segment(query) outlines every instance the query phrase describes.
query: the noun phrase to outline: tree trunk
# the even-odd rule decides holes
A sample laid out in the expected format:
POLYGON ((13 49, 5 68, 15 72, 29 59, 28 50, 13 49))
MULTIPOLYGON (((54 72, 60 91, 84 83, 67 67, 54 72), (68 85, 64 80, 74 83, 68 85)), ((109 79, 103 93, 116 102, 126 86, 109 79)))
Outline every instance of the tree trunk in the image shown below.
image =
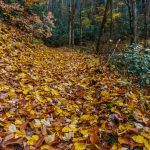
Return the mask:
POLYGON ((147 41, 148 31, 147 24, 148 18, 147 20, 148 14, 148 0, 144 0, 144 46, 146 49, 147 45, 147 41))
POLYGON ((131 34, 130 32, 131 36, 131 45, 133 43, 137 43, 138 34, 137 19, 137 5, 136 0, 124 0, 124 1, 126 4, 128 8, 129 15, 129 19, 131 34))
POLYGON ((75 37, 74 32, 74 26, 75 12, 75 0, 70 0, 69 3, 69 17, 68 21, 69 27, 69 39, 68 37, 69 41, 69 47, 72 47, 73 49, 74 45, 74 35, 75 37))
POLYGON ((111 9, 110 14, 110 21, 111 19, 110 24, 110 40, 112 40, 113 28, 113 0, 111 0, 110 5, 110 11, 111 9))
POLYGON ((83 32, 82 21, 82 0, 80 0, 80 48, 82 51, 82 43, 83 45, 82 40, 82 38, 83 34, 82 36, 83 32))
POLYGON ((72 19, 71 20, 72 28, 71 35, 72 33, 71 37, 72 35, 71 41, 71 45, 73 49, 75 42, 74 44, 75 39, 74 35, 75 37, 74 33, 75 34, 74 30, 74 26, 75 14, 75 0, 72 0, 72 18, 71 16, 72 19))
POLYGON ((72 33, 71 35, 72 28, 71 17, 72 9, 71 4, 71 0, 69 2, 69 13, 68 17, 69 15, 68 20, 68 31, 69 29, 68 35, 68 39, 69 47, 71 47, 71 43, 72 39, 71 41, 72 33))
POLYGON ((137 5, 136 0, 131 0, 132 5, 131 3, 132 7, 132 17, 133 15, 132 19, 133 18, 132 22, 133 20, 132 24, 133 36, 133 40, 132 38, 133 42, 132 40, 133 43, 137 43, 138 32, 137 34, 138 30, 137 25, 137 5))
POLYGON ((109 7, 111 0, 107 0, 105 8, 105 10, 102 22, 100 27, 98 39, 96 47, 96 51, 97 53, 101 51, 100 50, 101 44, 100 46, 101 42, 101 39, 103 35, 104 27, 105 29, 105 24, 107 20, 107 15, 109 8, 109 7))

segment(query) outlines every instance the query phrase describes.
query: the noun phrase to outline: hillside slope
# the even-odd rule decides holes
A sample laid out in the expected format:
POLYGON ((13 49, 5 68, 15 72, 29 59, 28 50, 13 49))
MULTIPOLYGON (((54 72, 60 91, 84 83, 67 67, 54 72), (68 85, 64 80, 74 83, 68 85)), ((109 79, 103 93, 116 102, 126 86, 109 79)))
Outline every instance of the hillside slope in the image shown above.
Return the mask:
POLYGON ((105 73, 98 69, 98 59, 91 55, 82 54, 78 52, 66 51, 62 48, 56 49, 52 49, 40 44, 34 45, 30 43, 30 36, 10 27, 8 27, 0 22, 0 150, 9 150, 13 149, 18 150, 70 150, 94 150, 98 149, 105 150, 119 150, 128 148, 133 149, 140 149, 144 148, 150 150, 150 95, 144 91, 140 91, 136 86, 122 78, 117 72, 110 68, 104 68, 105 73))

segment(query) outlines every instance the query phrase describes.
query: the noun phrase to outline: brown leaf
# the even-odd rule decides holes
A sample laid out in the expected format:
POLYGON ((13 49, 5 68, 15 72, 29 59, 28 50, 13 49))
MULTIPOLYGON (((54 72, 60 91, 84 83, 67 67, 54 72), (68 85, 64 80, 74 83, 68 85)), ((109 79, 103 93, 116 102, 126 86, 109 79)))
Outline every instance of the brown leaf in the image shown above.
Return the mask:
POLYGON ((26 128, 28 124, 28 122, 23 122, 21 126, 20 127, 20 131, 25 131, 26 128))
POLYGON ((7 135, 2 142, 1 145, 5 145, 7 142, 15 137, 14 133, 10 133, 12 134, 7 135))
POLYGON ((90 134, 90 140, 92 144, 95 144, 98 140, 99 136, 98 138, 97 132, 94 132, 90 134))
POLYGON ((2 140, 1 136, 0 139, 0 143, 1 145, 2 140))
POLYGON ((27 146, 23 149, 26 150, 30 150, 30 148, 31 147, 27 146))
POLYGON ((130 127, 129 132, 134 134, 138 133, 138 129, 136 128, 131 128, 130 127))
POLYGON ((59 150, 61 149, 57 148, 50 146, 48 150, 59 150))
POLYGON ((145 122, 146 126, 150 128, 150 119, 145 122))
POLYGON ((47 129, 45 125, 44 124, 41 128, 42 133, 43 135, 47 135, 47 129))
POLYGON ((5 145, 5 146, 9 145, 13 145, 17 144, 22 145, 23 141, 23 138, 18 138, 20 139, 15 139, 8 141, 5 145))
POLYGON ((133 109, 134 108, 136 104, 134 100, 131 100, 129 104, 129 108, 133 109))
POLYGON ((1 148, 0 150, 13 150, 13 148, 1 148))
POLYGON ((44 136, 41 136, 37 142, 36 141, 35 148, 37 148, 41 147, 44 141, 44 136))
POLYGON ((120 137, 119 136, 118 141, 121 145, 123 144, 130 145, 130 139, 126 137, 120 137))

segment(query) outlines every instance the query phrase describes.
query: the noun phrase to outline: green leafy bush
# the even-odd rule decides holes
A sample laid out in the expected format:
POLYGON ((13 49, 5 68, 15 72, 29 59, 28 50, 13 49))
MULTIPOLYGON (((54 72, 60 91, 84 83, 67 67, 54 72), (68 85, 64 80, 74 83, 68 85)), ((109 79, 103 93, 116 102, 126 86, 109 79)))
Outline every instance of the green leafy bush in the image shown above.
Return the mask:
POLYGON ((145 49, 143 46, 135 44, 133 44, 129 46, 124 52, 115 54, 113 58, 113 63, 114 63, 120 68, 121 68, 125 67, 129 73, 130 73, 139 77, 140 83, 143 85, 150 85, 150 49, 145 49))
POLYGON ((62 46, 66 44, 67 44, 68 40, 68 31, 67 33, 68 27, 67 22, 63 22, 59 20, 57 20, 56 25, 57 26, 53 29, 52 34, 53 35, 49 38, 44 38, 43 40, 45 44, 49 46, 56 47, 62 46))

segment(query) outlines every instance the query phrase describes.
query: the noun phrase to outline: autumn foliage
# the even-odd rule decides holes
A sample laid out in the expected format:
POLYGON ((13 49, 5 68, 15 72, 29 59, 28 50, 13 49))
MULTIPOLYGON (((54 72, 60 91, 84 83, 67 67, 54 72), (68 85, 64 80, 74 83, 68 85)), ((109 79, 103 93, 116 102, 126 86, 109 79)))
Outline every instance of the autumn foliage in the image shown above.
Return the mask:
POLYGON ((16 26, 31 33, 35 36, 43 36, 48 38, 49 37, 52 35, 52 28, 54 28, 55 27, 54 22, 54 18, 51 12, 49 11, 48 11, 46 16, 43 16, 44 20, 40 20, 42 19, 37 15, 35 13, 29 14, 27 10, 27 8, 35 3, 40 2, 36 0, 37 1, 26 1, 24 5, 21 5, 17 3, 8 4, 3 1, 0 1, 0 8, 1 8, 4 20, 8 22, 12 25, 16 26))
POLYGON ((100 69, 98 58, 92 55, 70 51, 64 48, 54 49, 49 48, 41 44, 32 45, 29 40, 30 36, 23 32, 17 30, 0 22, 0 150, 86 150, 109 150, 136 149, 145 149, 150 150, 150 103, 150 94, 145 90, 139 90, 138 86, 127 80, 115 70, 113 66, 106 66, 100 69))
MULTIPOLYGON (((139 22, 135 16, 140 12, 136 12, 136 0, 129 1, 113 0, 103 1, 101 5, 98 0, 88 0, 84 1, 80 0, 12 0, 0 0, 0 150, 150 150, 150 89, 142 87, 137 82, 137 76, 141 78, 141 83, 146 83, 147 88, 150 82, 149 74, 150 72, 149 64, 150 64, 149 50, 134 43, 124 51, 118 51, 122 41, 121 37, 115 35, 125 35, 122 33, 129 24, 137 29, 139 22), (58 44, 63 40, 68 40, 68 44, 70 48, 65 47, 55 48, 48 47, 42 43, 50 44, 54 36, 58 44), (95 54, 93 44, 95 44, 99 35, 97 54, 95 54), (104 36, 108 42, 106 50, 101 47, 104 42, 104 36), (88 43, 90 51, 87 54, 86 43, 88 43), (130 76, 126 73, 129 72, 136 76, 130 76), (58 18, 55 20, 53 14, 58 18), (53 27, 53 36, 51 38, 53 27), (98 27, 100 31, 98 35, 98 27)), ((136 41, 138 37, 136 31, 133 37, 136 41)), ((145 27, 148 27, 147 18, 145 18, 145 27)), ((146 4, 144 17, 147 17, 146 4)), ((145 47, 147 37, 145 31, 145 47)), ((138 1, 139 4, 145 1, 138 1)))

